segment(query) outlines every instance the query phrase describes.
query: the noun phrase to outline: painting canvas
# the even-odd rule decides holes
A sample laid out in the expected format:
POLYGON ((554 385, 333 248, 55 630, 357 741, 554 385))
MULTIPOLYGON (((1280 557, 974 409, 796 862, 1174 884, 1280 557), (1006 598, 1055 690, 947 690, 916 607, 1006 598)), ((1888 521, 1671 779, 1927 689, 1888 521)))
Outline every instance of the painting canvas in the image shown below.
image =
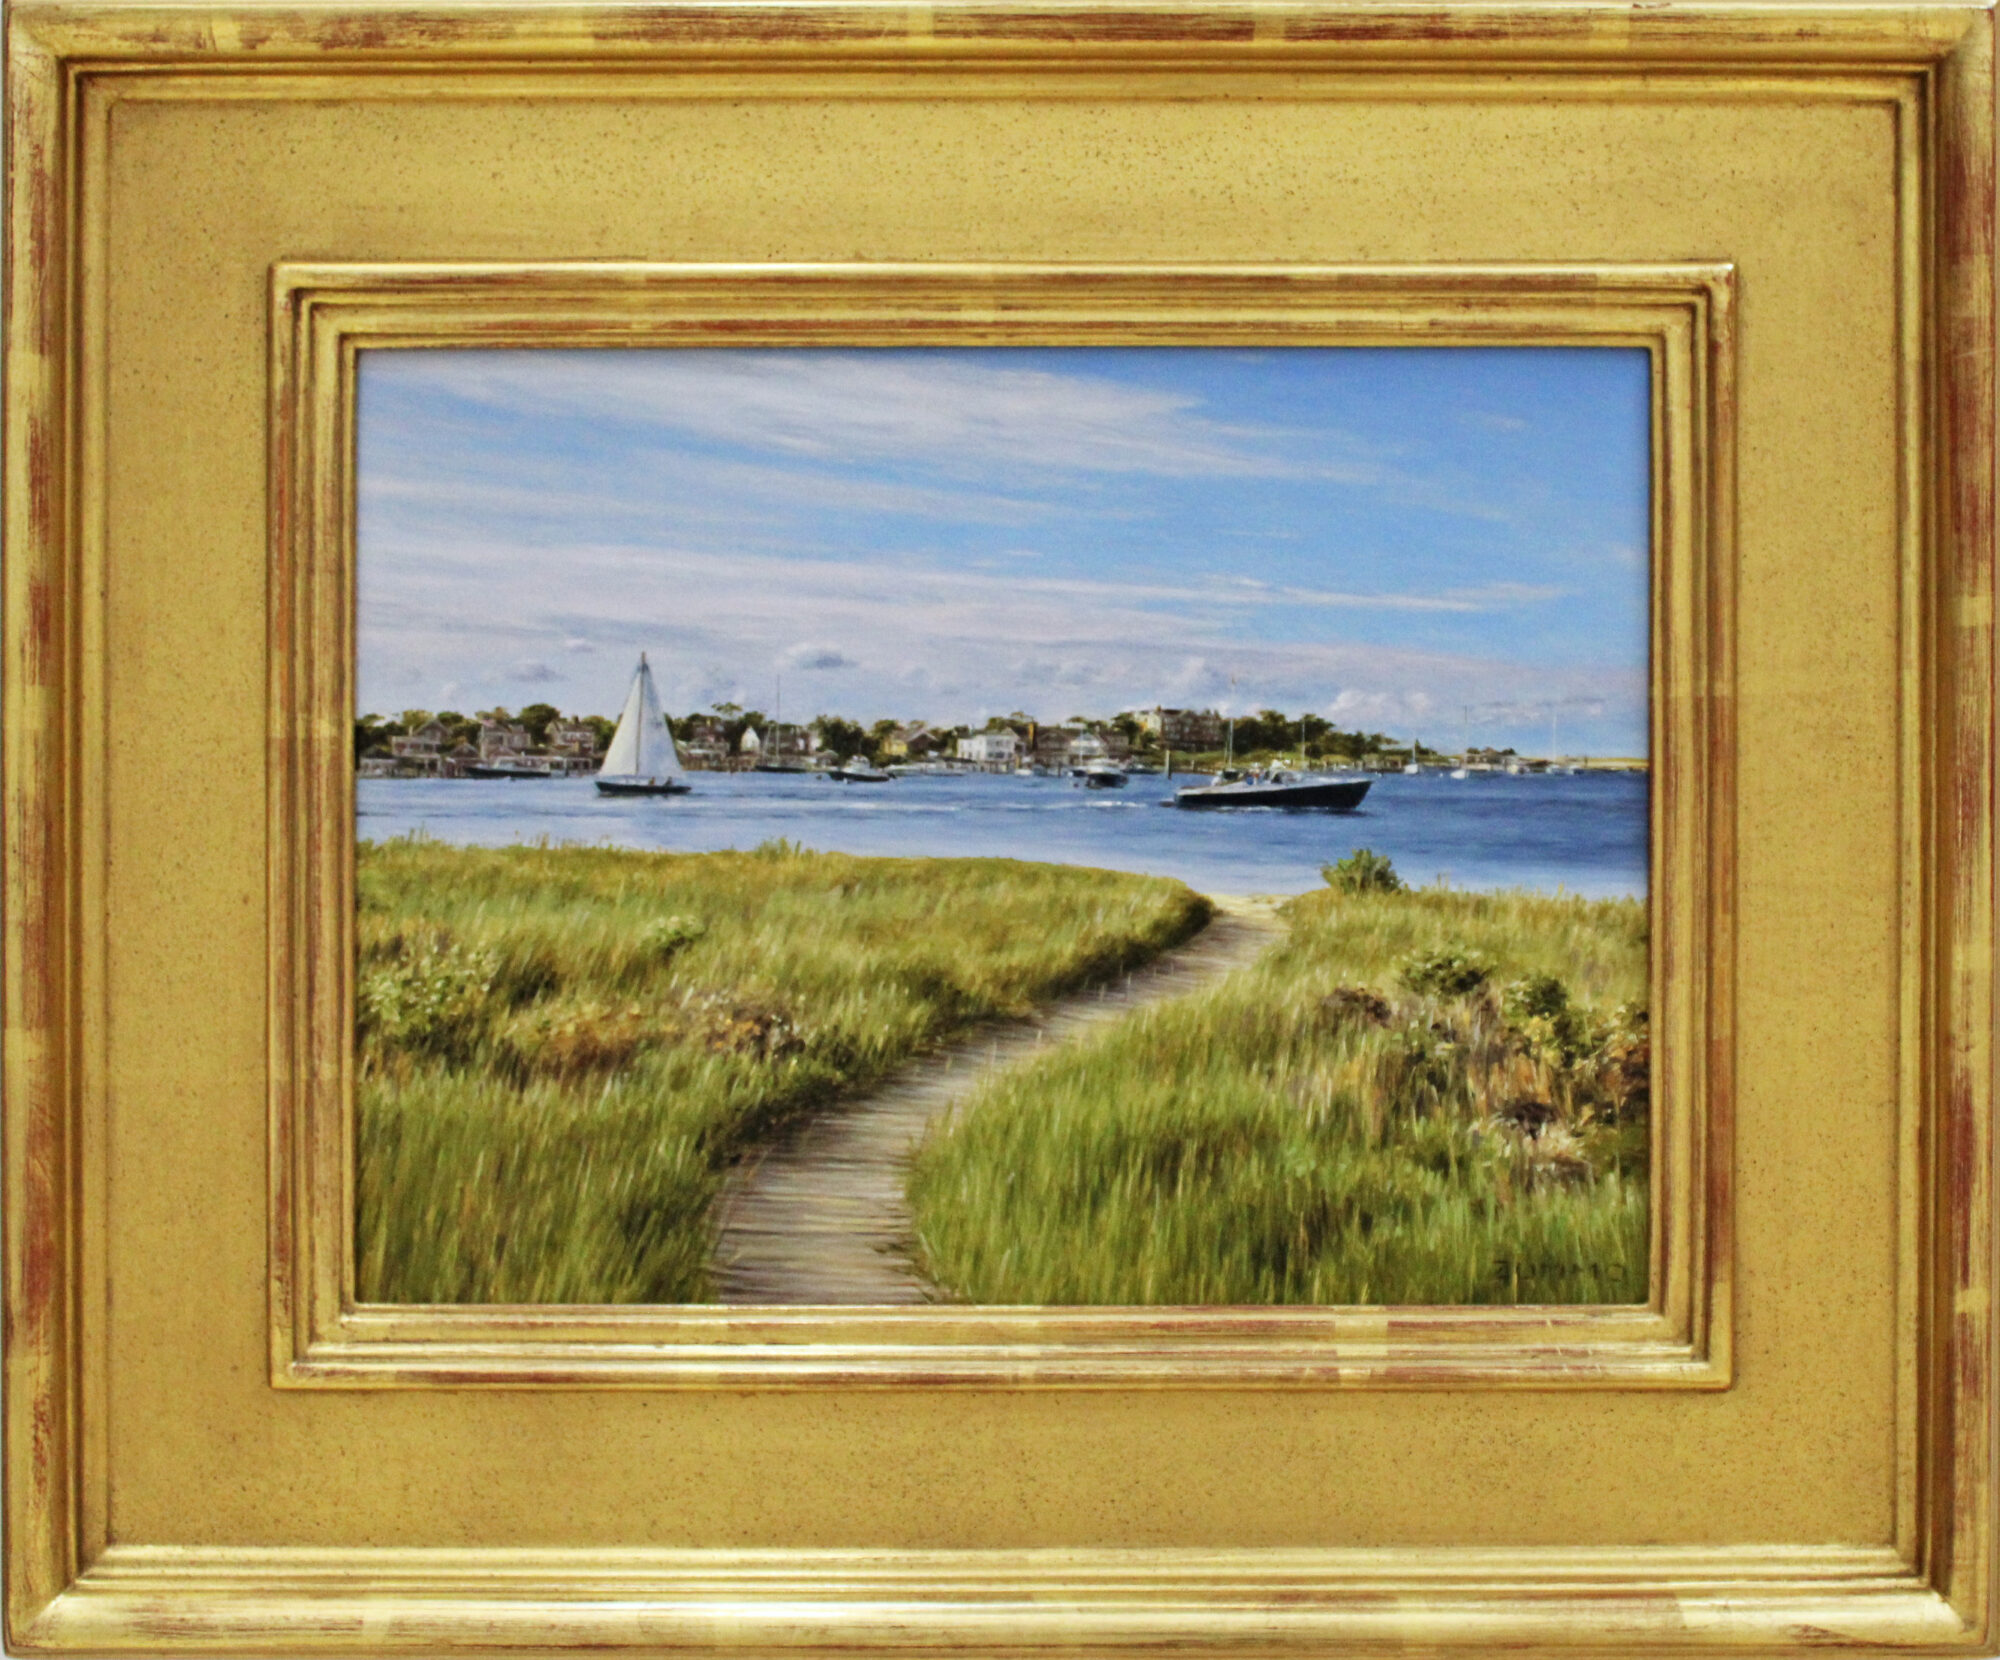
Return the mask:
POLYGON ((1639 1303, 1648 1295, 1650 357, 1618 348, 369 349, 358 372, 356 1284, 369 1302, 1157 1305, 1639 1303))

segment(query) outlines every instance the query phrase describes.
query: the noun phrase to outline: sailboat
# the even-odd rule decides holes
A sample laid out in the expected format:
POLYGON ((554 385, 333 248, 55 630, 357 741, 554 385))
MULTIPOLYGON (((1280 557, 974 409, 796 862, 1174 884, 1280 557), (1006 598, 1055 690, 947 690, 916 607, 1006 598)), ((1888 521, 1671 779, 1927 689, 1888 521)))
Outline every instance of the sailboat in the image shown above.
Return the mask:
POLYGON ((689 792, 673 737, 661 709, 645 654, 642 653, 611 743, 595 781, 600 793, 616 796, 662 796, 689 792))
POLYGON ((1550 702, 1550 721, 1551 729, 1548 761, 1545 772, 1552 775, 1573 775, 1577 770, 1575 766, 1559 757, 1557 746, 1557 704, 1550 702))
POLYGON ((803 760, 786 757, 783 734, 782 711, 782 676, 777 679, 777 698, 772 722, 767 727, 768 735, 751 770, 761 773, 803 774, 812 770, 803 760))

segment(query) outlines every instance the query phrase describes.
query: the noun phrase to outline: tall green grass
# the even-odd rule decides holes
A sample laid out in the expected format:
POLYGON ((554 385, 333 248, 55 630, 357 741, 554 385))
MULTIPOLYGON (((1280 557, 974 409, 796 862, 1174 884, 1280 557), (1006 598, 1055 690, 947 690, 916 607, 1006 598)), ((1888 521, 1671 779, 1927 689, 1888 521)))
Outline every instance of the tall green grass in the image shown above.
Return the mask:
POLYGON ((987 1304, 1407 1304, 1631 1302, 1646 1297, 1648 1218, 1645 906, 1637 902, 1366 888, 1315 893, 1286 907, 1287 936, 1255 964, 1199 995, 1146 1009, 1095 1038, 993 1079, 925 1139, 909 1182, 921 1266, 952 1295, 987 1304))
POLYGON ((570 847, 466 848, 402 839, 359 848, 358 1288, 364 1300, 392 1302, 685 1302, 707 1297, 712 1203, 731 1157, 780 1122, 866 1084, 919 1049, 980 1018, 1012 1014, 1140 963, 1203 925, 1208 903, 1175 881, 1004 860, 888 860, 812 853, 779 842, 752 853, 672 855, 570 847))

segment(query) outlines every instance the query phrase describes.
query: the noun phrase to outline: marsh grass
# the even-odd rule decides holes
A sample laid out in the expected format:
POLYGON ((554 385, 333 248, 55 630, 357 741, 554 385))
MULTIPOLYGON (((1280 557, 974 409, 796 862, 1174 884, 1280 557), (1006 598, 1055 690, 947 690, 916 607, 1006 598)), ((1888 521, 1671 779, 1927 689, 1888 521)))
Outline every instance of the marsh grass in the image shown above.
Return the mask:
POLYGON ((1310 894, 1286 907, 1287 936, 1256 963, 1199 995, 1146 1009, 1106 1033, 992 1080, 926 1137, 909 1179, 919 1261, 950 1294, 981 1303, 1126 1304, 1416 1304, 1641 1301, 1646 1293, 1648 1208, 1647 916, 1642 902, 1360 887, 1310 894))
POLYGON ((787 1118, 813 1110, 974 1020, 1011 1014, 1132 967, 1200 928, 1208 903, 1176 881, 1002 860, 890 860, 815 853, 779 842, 750 853, 679 855, 551 846, 476 849, 402 839, 359 848, 357 1238, 360 1297, 383 1302, 684 1302, 706 1297, 712 1202, 731 1156, 787 1118))

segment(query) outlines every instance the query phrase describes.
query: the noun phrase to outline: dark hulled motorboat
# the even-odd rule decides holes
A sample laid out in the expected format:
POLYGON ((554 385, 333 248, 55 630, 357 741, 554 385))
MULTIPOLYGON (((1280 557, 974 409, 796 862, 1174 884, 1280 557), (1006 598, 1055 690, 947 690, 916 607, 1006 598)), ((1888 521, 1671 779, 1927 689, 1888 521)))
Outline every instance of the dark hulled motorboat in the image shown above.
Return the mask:
POLYGON ((1370 790, 1373 779, 1348 775, 1318 775, 1275 769, 1269 772, 1221 773, 1213 783, 1182 788, 1172 797, 1174 806, 1191 809, 1264 808, 1351 811, 1357 808, 1370 790))
POLYGON ((547 779, 559 775, 545 765, 538 765, 526 762, 492 761, 469 763, 465 770, 467 776, 476 779, 547 779))

